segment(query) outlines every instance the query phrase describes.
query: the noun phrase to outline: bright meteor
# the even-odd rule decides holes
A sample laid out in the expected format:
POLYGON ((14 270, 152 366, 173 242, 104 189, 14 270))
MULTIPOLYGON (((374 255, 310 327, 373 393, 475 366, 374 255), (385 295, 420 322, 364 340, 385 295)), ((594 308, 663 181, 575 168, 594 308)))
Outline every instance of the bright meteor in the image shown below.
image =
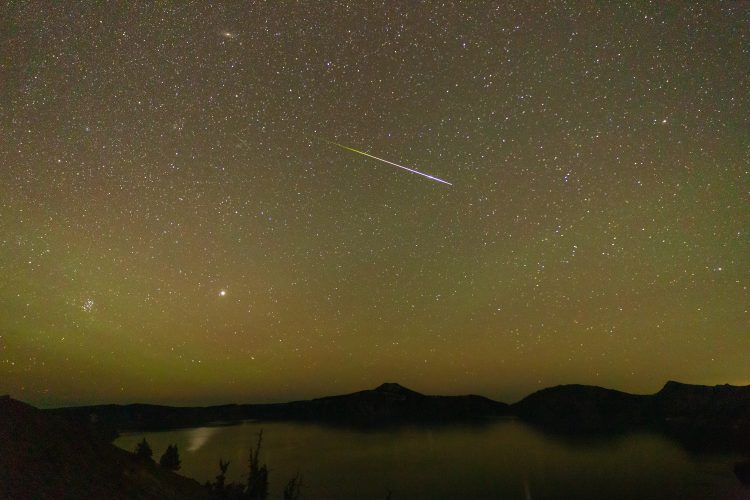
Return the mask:
POLYGON ((416 170, 398 164, 375 156, 365 152, 357 150, 353 148, 337 143, 323 139, 324 141, 328 143, 339 147, 380 161, 402 169, 406 170, 410 172, 444 184, 452 186, 452 184, 444 180, 416 170))

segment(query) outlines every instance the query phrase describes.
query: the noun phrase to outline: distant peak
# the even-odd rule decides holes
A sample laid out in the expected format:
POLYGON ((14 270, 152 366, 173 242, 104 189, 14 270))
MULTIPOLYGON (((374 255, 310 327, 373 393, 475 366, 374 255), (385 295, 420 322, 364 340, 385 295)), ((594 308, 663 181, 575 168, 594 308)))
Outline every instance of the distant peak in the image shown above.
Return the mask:
POLYGON ((712 386, 702 385, 688 384, 669 380, 659 392, 660 394, 663 393, 673 392, 674 393, 678 392, 691 391, 701 391, 714 390, 721 387, 733 387, 728 385, 722 386, 712 386))
POLYGON ((374 389, 374 391, 381 392, 396 394, 411 394, 415 395, 419 393, 404 387, 397 383, 384 383, 374 389))
POLYGON ((38 409, 24 402, 11 398, 10 395, 2 395, 0 398, 0 413, 21 412, 36 412, 38 409))
POLYGON ((670 380, 665 383, 664 388, 673 388, 680 387, 685 385, 687 385, 673 380, 670 380))
POLYGON ((682 390, 690 385, 675 381, 670 380, 665 383, 665 384, 659 392, 659 393, 672 392, 682 390))

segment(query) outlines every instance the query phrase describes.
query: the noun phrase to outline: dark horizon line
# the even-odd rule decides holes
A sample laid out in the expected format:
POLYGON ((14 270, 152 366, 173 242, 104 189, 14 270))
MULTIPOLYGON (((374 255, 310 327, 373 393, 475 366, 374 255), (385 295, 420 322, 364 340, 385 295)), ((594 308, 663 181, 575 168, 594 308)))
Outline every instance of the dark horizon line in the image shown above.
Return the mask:
MULTIPOLYGON (((648 393, 633 393, 613 388, 590 384, 571 383, 551 385, 531 392, 511 403, 508 403, 475 393, 468 393, 451 395, 439 394, 428 394, 413 390, 395 382, 385 382, 373 388, 363 389, 357 391, 337 394, 332 394, 302 399, 295 399, 272 402, 251 402, 207 404, 193 404, 179 405, 155 403, 144 403, 140 402, 118 403, 71 404, 59 406, 31 405, 46 410, 69 408, 78 408, 108 406, 118 406, 122 407, 139 405, 175 408, 205 408, 229 406, 256 405, 270 405, 285 404, 303 401, 309 401, 333 397, 343 396, 376 390, 384 385, 396 385, 423 396, 450 397, 479 396, 494 402, 510 405, 516 404, 534 394, 553 388, 571 386, 592 387, 604 389, 631 395, 646 396, 656 395, 669 385, 673 384, 685 386, 710 388, 715 387, 727 387, 750 388, 750 385, 736 385, 727 383, 710 385, 706 384, 692 384, 669 379, 656 392, 648 393)), ((19 399, 8 393, 0 397, 10 397, 26 403, 24 399, 19 399)))

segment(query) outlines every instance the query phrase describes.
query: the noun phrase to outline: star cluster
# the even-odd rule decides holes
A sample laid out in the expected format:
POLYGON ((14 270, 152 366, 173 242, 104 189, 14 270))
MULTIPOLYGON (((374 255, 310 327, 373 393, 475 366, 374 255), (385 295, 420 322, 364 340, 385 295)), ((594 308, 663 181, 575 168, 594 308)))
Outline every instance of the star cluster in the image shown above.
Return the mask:
POLYGON ((79 4, 17 1, 0 9, 0 391, 40 405, 122 401, 189 403, 284 400, 357 390, 391 380, 431 393, 479 393, 510 402, 537 388, 560 383, 589 383, 638 392, 654 392, 669 378, 688 382, 750 384, 750 236, 750 10, 745 2, 225 2, 96 2, 79 4), (333 141, 450 181, 446 186, 333 146, 333 141))

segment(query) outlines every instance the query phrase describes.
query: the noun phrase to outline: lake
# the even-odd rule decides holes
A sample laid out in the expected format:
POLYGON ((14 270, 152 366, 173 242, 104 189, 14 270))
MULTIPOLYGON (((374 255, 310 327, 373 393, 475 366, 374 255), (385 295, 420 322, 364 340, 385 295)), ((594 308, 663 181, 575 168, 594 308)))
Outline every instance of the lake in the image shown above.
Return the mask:
POLYGON ((676 442, 658 434, 632 433, 610 438, 559 437, 547 434, 517 420, 490 421, 487 425, 409 426, 376 430, 361 430, 304 423, 249 421, 233 425, 124 434, 115 441, 116 446, 132 451, 143 436, 149 441, 157 461, 169 444, 177 444, 182 462, 181 474, 203 482, 214 479, 218 472, 218 459, 231 460, 226 481, 246 481, 249 452, 262 428, 263 434, 261 461, 268 464, 271 498, 279 498, 287 481, 298 472, 302 475, 304 498, 340 498, 385 499, 390 489, 394 499, 477 498, 541 499, 750 499, 750 490, 742 485, 733 473, 733 464, 743 458, 736 454, 700 454, 687 451, 676 442))

